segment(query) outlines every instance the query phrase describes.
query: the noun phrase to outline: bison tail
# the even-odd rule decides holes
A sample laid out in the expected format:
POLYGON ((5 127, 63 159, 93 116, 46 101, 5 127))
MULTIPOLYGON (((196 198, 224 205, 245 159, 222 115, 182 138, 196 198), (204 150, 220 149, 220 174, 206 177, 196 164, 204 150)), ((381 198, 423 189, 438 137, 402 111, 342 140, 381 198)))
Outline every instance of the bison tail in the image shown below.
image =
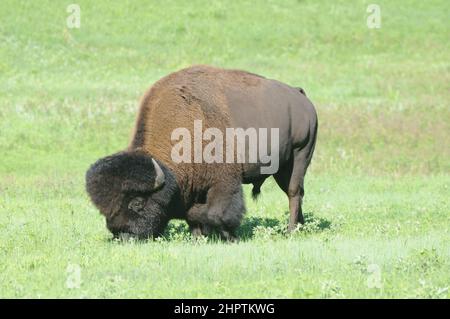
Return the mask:
POLYGON ((252 198, 253 200, 257 200, 260 194, 261 190, 260 191, 260 186, 254 184, 253 188, 252 189, 252 198))
POLYGON ((299 92, 305 96, 306 96, 306 93, 304 89, 300 87, 297 88, 299 92))

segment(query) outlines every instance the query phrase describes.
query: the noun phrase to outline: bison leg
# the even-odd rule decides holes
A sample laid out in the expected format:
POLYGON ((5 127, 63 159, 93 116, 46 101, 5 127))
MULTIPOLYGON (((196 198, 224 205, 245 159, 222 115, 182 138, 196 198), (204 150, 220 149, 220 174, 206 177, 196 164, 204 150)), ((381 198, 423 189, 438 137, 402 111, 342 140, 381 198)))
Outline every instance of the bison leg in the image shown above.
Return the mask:
POLYGON ((289 201, 289 208, 290 214, 288 230, 290 232, 294 230, 298 223, 304 224, 304 218, 302 212, 302 201, 304 194, 304 177, 312 155, 311 147, 306 147, 300 150, 296 149, 293 152, 292 161, 280 170, 274 177, 280 188, 287 194, 289 201))
POLYGON ((187 222, 188 222, 191 232, 192 236, 195 238, 203 236, 208 236, 211 231, 210 227, 206 223, 208 222, 207 217, 207 208, 206 204, 195 204, 188 212, 187 216, 188 216, 187 222))
POLYGON ((200 233, 205 235, 203 230, 213 228, 217 229, 222 238, 226 240, 235 240, 235 231, 239 226, 245 210, 242 191, 242 187, 239 183, 233 187, 229 184, 225 185, 218 185, 211 187, 207 194, 206 204, 196 204, 188 211, 188 222, 192 225, 191 228, 193 235, 200 233))
POLYGON ((203 235, 201 229, 201 225, 197 224, 198 225, 190 226, 191 233, 193 238, 199 238, 203 235))
POLYGON ((207 236, 210 234, 211 230, 209 226, 204 224, 191 224, 190 227, 191 233, 194 238, 198 238, 202 236, 207 236))
MULTIPOLYGON (((192 236, 195 239, 200 238, 203 236, 209 236, 213 230, 212 227, 205 223, 208 221, 203 221, 203 223, 188 221, 188 222, 192 236)), ((205 215, 206 213, 206 208, 207 208, 206 204, 198 204, 195 206, 203 206, 205 210, 205 215)), ((223 238, 222 234, 221 235, 223 238)))

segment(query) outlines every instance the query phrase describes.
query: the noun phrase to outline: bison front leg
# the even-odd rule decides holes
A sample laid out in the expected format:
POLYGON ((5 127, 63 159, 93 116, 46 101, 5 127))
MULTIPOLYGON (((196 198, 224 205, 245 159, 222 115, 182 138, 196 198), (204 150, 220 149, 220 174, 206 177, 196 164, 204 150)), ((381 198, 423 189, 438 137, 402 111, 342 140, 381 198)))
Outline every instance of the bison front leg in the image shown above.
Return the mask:
POLYGON ((188 221, 191 226, 191 231, 194 236, 209 234, 212 228, 216 229, 224 240, 236 240, 235 233, 241 222, 245 209, 242 192, 242 188, 240 184, 234 187, 227 185, 218 185, 210 188, 207 194, 206 204, 196 204, 188 211, 188 221))
POLYGON ((196 204, 189 210, 188 215, 189 217, 188 222, 193 239, 194 238, 199 238, 203 236, 207 236, 211 234, 212 229, 218 230, 220 235, 222 239, 227 240, 234 240, 234 234, 226 229, 229 229, 215 220, 208 219, 208 204, 196 204))
POLYGON ((202 236, 207 236, 210 234, 211 230, 210 226, 206 224, 208 223, 207 216, 207 204, 196 204, 187 212, 187 221, 189 225, 191 233, 194 238, 198 238, 202 236))
POLYGON ((208 191, 207 198, 208 211, 207 212, 208 224, 217 228, 222 238, 225 240, 233 241, 237 239, 235 234, 238 227, 239 227, 245 212, 245 207, 243 197, 242 187, 239 180, 234 187, 227 185, 218 185, 212 188, 208 191))
POLYGON ((199 238, 203 236, 207 236, 209 235, 211 231, 209 226, 207 225, 198 224, 190 226, 192 236, 194 237, 192 238, 199 238))

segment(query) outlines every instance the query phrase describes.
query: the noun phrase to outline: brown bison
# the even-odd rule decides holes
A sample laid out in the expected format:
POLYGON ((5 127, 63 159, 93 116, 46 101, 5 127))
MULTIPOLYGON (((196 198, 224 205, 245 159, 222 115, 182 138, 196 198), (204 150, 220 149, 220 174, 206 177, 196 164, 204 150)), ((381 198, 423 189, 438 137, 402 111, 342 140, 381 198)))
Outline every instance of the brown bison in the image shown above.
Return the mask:
POLYGON ((171 74, 159 80, 147 91, 142 100, 132 139, 127 149, 99 160, 90 167, 86 174, 86 187, 92 201, 106 218, 107 228, 117 237, 123 233, 142 238, 154 237, 162 234, 170 219, 185 219, 189 225, 193 235, 206 235, 215 229, 224 239, 232 239, 245 211, 242 188, 242 183, 253 183, 253 196, 257 196, 265 179, 272 174, 279 186, 288 196, 290 213, 289 230, 294 229, 298 222, 303 223, 301 206, 304 193, 304 177, 314 151, 318 125, 315 109, 301 88, 295 88, 277 81, 243 71, 221 69, 208 66, 193 66, 171 74), (187 148, 180 152, 181 135, 173 132, 189 133, 193 136, 199 133, 194 124, 201 122, 200 134, 211 128, 216 133, 204 138, 200 143, 188 139, 185 145, 194 147, 194 152, 188 152, 187 148), (227 133, 230 128, 240 129, 245 135, 240 144, 243 156, 217 136, 227 133), (252 132, 263 132, 264 128, 276 133, 268 139, 252 140, 252 132), (208 148, 215 161, 197 160, 204 147, 208 148), (274 164, 275 170, 268 173, 262 170, 268 162, 268 157, 274 164), (225 160, 220 161, 220 154, 234 152, 225 160), (256 157, 251 158, 251 150, 257 150, 256 157), (174 159, 174 154, 179 154, 183 160, 174 159), (271 149, 265 156, 261 150, 271 149))

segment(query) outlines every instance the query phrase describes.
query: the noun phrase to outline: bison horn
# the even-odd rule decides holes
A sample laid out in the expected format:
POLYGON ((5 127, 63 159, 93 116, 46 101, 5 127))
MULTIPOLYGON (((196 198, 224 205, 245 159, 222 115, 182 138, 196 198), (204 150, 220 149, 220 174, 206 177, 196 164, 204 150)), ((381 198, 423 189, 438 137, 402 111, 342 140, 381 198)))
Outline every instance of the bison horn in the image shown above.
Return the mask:
POLYGON ((164 173, 158 163, 152 158, 156 174, 154 189, 157 189, 163 185, 165 181, 165 177, 164 173))

